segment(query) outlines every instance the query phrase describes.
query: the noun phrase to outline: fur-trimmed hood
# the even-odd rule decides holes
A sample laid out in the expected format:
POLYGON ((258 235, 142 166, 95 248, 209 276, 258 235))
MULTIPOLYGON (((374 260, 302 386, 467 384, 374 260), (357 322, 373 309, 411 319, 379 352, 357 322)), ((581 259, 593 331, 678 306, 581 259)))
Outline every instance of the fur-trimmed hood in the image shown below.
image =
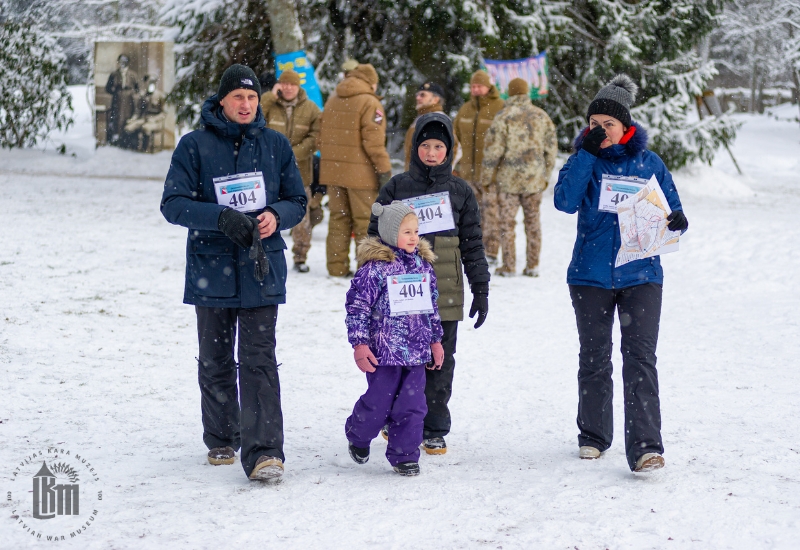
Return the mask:
MULTIPOLYGON (((357 248, 356 257, 359 267, 370 261, 378 261, 390 263, 397 260, 397 253, 408 254, 400 249, 391 247, 376 237, 366 237, 360 241, 357 248)), ((435 261, 436 257, 430 244, 426 239, 421 239, 416 251, 422 259, 432 264, 435 261)))
MULTIPOLYGON (((635 129, 634 133, 627 143, 623 144, 613 145, 601 151, 612 151, 627 156, 634 156, 646 150, 648 142, 648 134, 644 128, 633 120, 632 125, 635 129)), ((589 126, 585 126, 579 133, 575 139, 573 145, 576 153, 582 149, 583 142, 589 130, 589 126)))

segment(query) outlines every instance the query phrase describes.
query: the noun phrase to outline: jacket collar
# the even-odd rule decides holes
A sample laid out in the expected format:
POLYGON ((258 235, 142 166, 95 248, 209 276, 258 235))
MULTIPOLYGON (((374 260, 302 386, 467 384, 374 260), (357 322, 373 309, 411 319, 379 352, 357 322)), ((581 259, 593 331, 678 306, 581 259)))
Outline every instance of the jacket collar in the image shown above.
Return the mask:
MULTIPOLYGON (((627 143, 623 144, 617 144, 600 150, 600 158, 612 159, 629 156, 634 156, 646 150, 648 139, 648 135, 645 129, 641 125, 634 121, 632 125, 635 129, 634 133, 627 143)), ((580 131, 574 142, 574 149, 576 153, 581 150, 584 139, 588 132, 589 128, 588 126, 580 131)))
POLYGON ((455 141, 451 119, 441 111, 437 111, 421 115, 416 121, 414 133, 412 139, 412 144, 411 159, 409 169, 410 175, 417 181, 437 183, 450 177, 452 173, 452 160, 455 141), (442 164, 432 167, 426 165, 419 159, 415 145, 418 137, 425 125, 432 121, 438 121, 443 123, 448 132, 450 138, 451 144, 446 157, 442 164))
POLYGON ((253 139, 261 134, 266 125, 260 104, 258 107, 255 120, 248 124, 239 124, 229 121, 224 115, 216 94, 205 101, 202 107, 201 114, 201 125, 206 128, 215 132, 221 137, 232 139, 236 139, 242 136, 249 139, 253 139))
POLYGON ((426 239, 421 239, 417 249, 414 253, 409 253, 402 249, 388 245, 377 237, 368 237, 361 240, 358 246, 356 255, 359 267, 368 261, 380 261, 390 263, 397 260, 406 258, 411 259, 418 255, 423 259, 431 263, 435 262, 436 257, 431 246, 426 239))

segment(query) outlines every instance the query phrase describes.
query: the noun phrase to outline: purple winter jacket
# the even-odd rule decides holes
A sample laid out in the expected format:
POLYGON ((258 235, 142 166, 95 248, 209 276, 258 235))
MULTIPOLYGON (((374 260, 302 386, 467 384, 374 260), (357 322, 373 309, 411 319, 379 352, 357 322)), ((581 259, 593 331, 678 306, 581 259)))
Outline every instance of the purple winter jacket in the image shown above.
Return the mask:
POLYGON ((358 247, 357 258, 360 266, 351 282, 351 286, 346 297, 348 340, 352 346, 367 344, 378 360, 379 365, 406 366, 424 365, 431 360, 430 344, 442 340, 443 332, 436 302, 438 297, 435 274, 431 264, 435 256, 428 242, 422 238, 416 252, 410 254, 401 249, 388 246, 376 237, 363 239, 358 247), (386 280, 389 275, 418 274, 430 274, 434 313, 391 317, 386 280))

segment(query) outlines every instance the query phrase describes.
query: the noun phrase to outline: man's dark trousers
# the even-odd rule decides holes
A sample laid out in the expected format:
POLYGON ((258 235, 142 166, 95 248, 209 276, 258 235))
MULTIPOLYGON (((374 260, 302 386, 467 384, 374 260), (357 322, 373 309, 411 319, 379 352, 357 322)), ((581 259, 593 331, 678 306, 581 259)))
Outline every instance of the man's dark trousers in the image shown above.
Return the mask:
POLYGON ((426 381, 425 392, 428 410, 424 420, 423 438, 427 439, 435 437, 443 437, 449 433, 451 426, 451 418, 448 403, 452 394, 452 387, 454 375, 458 321, 442 321, 443 334, 442 343, 444 354, 444 361, 440 370, 426 370, 426 381))
POLYGON ((279 379, 275 354, 275 332, 278 306, 274 305, 249 309, 196 307, 198 327, 199 349, 198 369, 204 432, 203 439, 208 448, 230 446, 237 450, 241 445, 241 462, 245 473, 249 476, 258 458, 264 455, 285 459, 283 452, 283 421, 281 408, 279 379), (234 346, 238 319, 239 333, 238 351, 239 367, 238 372, 239 390, 237 397, 237 365, 234 359, 234 346))
POLYGON ((613 436, 612 398, 613 390, 611 354, 612 350, 612 333, 615 307, 619 313, 621 336, 621 350, 623 358, 622 373, 624 386, 625 446, 629 466, 633 471, 637 459, 648 452, 663 454, 659 393, 655 354, 658 336, 662 297, 662 288, 660 284, 650 283, 622 289, 605 289, 597 287, 570 285, 570 293, 576 317, 580 343, 578 382, 579 402, 577 421, 580 432, 578 439, 580 446, 591 446, 605 452, 611 445, 613 436))

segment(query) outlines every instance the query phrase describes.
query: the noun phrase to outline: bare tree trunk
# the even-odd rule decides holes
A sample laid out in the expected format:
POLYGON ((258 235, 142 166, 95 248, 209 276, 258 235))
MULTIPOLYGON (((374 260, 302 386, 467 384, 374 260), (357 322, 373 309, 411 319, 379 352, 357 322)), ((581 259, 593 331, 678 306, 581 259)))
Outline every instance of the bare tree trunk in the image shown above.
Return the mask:
POLYGON ((299 24, 299 20, 294 0, 266 0, 270 22, 270 30, 275 54, 280 54, 303 50, 304 48, 304 39, 302 31, 299 24))
POLYGON ((748 107, 748 112, 752 113, 755 111, 756 97, 756 92, 758 77, 758 42, 756 42, 751 53, 752 57, 751 62, 750 94, 749 106, 748 107))

